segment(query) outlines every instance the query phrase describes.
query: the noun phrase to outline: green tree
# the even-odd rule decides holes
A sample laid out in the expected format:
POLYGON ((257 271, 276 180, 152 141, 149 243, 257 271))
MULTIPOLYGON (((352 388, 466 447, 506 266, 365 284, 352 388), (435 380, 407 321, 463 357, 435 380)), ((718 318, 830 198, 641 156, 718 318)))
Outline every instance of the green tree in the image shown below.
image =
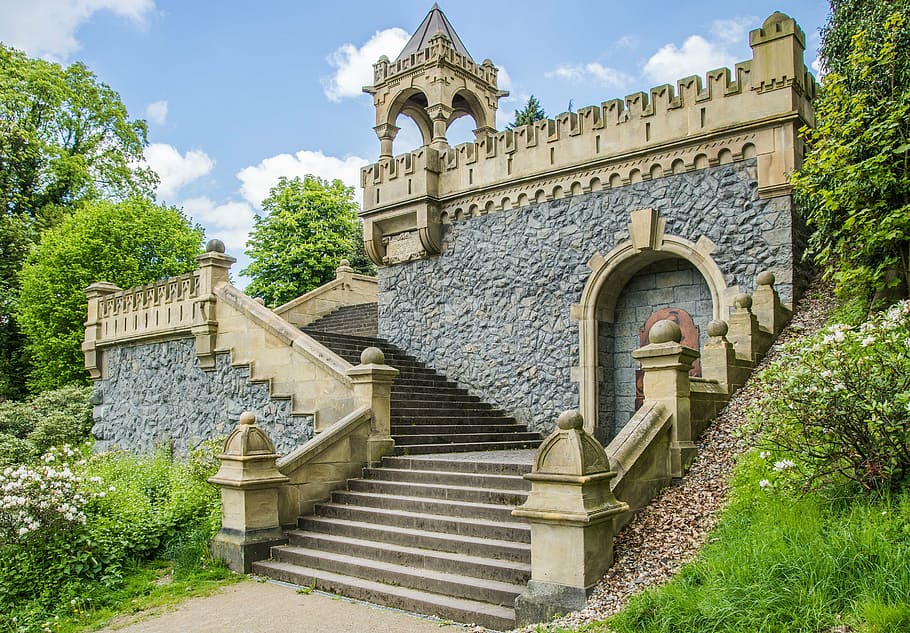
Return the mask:
POLYGON ((132 287, 193 270, 196 256, 201 250, 202 231, 191 225, 180 210, 155 205, 143 198, 132 198, 118 203, 103 201, 85 203, 55 227, 44 232, 37 247, 28 257, 20 273, 21 291, 16 317, 27 340, 26 348, 34 366, 28 384, 37 391, 85 382, 81 349, 87 305, 84 289, 95 281, 107 281, 124 288, 132 287))
POLYGON ((527 125, 535 121, 545 119, 546 114, 539 101, 534 95, 531 95, 525 107, 516 111, 514 120, 506 126, 509 129, 513 129, 527 125))
POLYGON ((101 198, 124 199, 130 196, 151 194, 156 175, 140 162, 146 142, 146 124, 140 120, 130 120, 126 109, 116 92, 101 82, 80 62, 65 68, 53 63, 28 58, 24 53, 0 45, 0 399, 23 396, 28 371, 27 356, 22 346, 24 339, 13 316, 19 292, 18 272, 41 231, 57 223, 82 201, 101 198))
POLYGON ((841 297, 871 299, 872 293, 890 284, 900 284, 906 293, 910 264, 910 93, 910 24, 907 10, 891 14, 881 25, 866 25, 852 35, 850 51, 846 60, 840 59, 844 34, 835 23, 829 23, 824 50, 830 50, 826 64, 832 71, 825 76, 816 107, 817 128, 802 130, 808 149, 804 164, 792 180, 796 191, 804 199, 808 223, 815 229, 809 245, 812 258, 836 278, 841 297))
MULTIPOLYGON (((346 186, 339 180, 330 181, 307 174, 303 179, 282 177, 262 204, 265 215, 257 215, 246 251, 252 263, 240 273, 253 279, 245 291, 249 294, 261 298, 270 306, 279 306, 335 278, 335 270, 342 258, 352 259, 352 264, 359 262, 354 255, 362 239, 362 230, 356 215, 357 204, 354 200, 354 188, 346 186)), ((361 258, 359 271, 368 273, 361 258)))

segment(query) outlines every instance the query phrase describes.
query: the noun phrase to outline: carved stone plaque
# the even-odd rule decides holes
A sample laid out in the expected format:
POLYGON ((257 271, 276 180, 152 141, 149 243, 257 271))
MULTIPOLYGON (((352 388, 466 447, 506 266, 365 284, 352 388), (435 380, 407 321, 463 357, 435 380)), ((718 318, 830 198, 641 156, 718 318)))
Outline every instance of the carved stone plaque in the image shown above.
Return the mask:
POLYGON ((426 256, 426 252, 421 243, 417 231, 408 231, 387 238, 385 245, 386 249, 386 255, 383 262, 387 265, 401 263, 426 256))

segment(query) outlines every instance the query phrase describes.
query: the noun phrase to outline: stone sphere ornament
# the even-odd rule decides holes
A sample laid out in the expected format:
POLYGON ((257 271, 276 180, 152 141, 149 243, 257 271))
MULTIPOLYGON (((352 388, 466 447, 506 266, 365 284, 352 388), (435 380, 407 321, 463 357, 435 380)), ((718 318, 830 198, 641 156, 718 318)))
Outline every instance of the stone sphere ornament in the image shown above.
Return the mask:
POLYGON ((368 347, 361 352, 361 364, 367 365, 371 364, 380 365, 385 365, 385 356, 381 349, 374 347, 368 347))
POLYGON ((753 304, 752 296, 748 294, 738 294, 734 299, 734 308, 739 309, 750 309, 753 304))
POLYGON ((724 337, 728 332, 728 324, 722 320, 711 320, 707 327, 707 332, 710 337, 724 337))
POLYGON ((669 320, 658 320, 651 328, 649 332, 649 340, 651 344, 656 344, 673 342, 680 343, 682 338, 682 333, 678 324, 669 320))
POLYGON ((756 281, 757 285, 762 286, 772 286, 775 282, 775 278, 774 274, 769 271, 765 271, 758 274, 756 281))
POLYGON ((576 410, 566 410, 557 418, 557 426, 563 430, 577 430, 583 428, 583 419, 580 413, 576 410))
POLYGON ((212 239, 207 242, 206 248, 206 252, 210 252, 225 253, 225 245, 221 240, 217 239, 212 239))

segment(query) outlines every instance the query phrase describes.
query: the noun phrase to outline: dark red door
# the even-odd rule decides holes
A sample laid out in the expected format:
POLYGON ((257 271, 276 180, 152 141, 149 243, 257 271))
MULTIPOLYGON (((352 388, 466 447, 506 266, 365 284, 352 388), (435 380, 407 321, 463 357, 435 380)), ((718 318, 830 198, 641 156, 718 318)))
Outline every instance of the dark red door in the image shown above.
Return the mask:
MULTIPOLYGON (((680 327, 682 334, 681 345, 699 350, 699 329, 688 312, 680 308, 663 308, 652 313, 645 322, 640 331, 640 347, 649 344, 648 333, 655 322, 662 320, 669 320, 674 322, 680 327)), ((639 368, 636 372, 636 394, 635 409, 640 408, 644 400, 643 387, 643 371, 639 368)), ((701 376, 700 361, 696 359, 690 372, 690 376, 701 376)))

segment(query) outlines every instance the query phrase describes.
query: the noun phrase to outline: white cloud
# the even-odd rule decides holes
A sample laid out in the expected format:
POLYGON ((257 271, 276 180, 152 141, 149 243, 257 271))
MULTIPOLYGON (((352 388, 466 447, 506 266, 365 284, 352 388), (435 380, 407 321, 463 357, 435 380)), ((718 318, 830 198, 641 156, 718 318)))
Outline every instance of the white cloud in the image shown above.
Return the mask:
POLYGON ((746 16, 729 19, 717 20, 713 21, 710 30, 712 35, 720 42, 727 44, 735 44, 744 42, 747 35, 751 27, 759 22, 759 18, 752 16, 746 16))
POLYGON ((511 91, 513 86, 511 77, 504 66, 497 66, 498 73, 497 74, 497 85, 498 89, 507 91, 511 91))
POLYGON ((271 188, 275 186, 282 175, 289 178, 300 177, 310 174, 331 180, 336 178, 342 180, 345 184, 356 188, 360 186, 360 168, 372 162, 357 156, 350 156, 343 159, 326 155, 319 151, 301 150, 294 155, 282 154, 264 159, 257 165, 247 167, 237 172, 237 177, 242 183, 240 194, 255 207, 259 208, 263 199, 267 197, 271 188))
POLYGON ((336 69, 334 75, 323 80, 324 94, 332 101, 336 102, 347 97, 355 97, 362 94, 362 87, 373 83, 372 65, 377 62, 381 54, 393 59, 402 51, 410 36, 404 29, 395 27, 377 32, 360 48, 351 43, 344 44, 327 57, 328 63, 336 69))
POLYGON ((225 243, 227 252, 235 255, 243 251, 254 223, 254 212, 251 206, 245 202, 239 201, 232 201, 222 204, 218 204, 206 197, 199 197, 184 200, 181 205, 188 216, 205 227, 207 239, 217 238, 225 243))
POLYGON ((743 42, 748 31, 748 26, 757 22, 755 17, 739 17, 731 19, 715 20, 710 27, 711 40, 699 35, 690 35, 679 48, 673 43, 666 44, 647 60, 642 73, 655 84, 674 83, 679 79, 691 75, 703 75, 706 71, 721 67, 731 67, 738 61, 730 51, 731 46, 743 42))
POLYGON ((621 37, 614 43, 614 47, 618 49, 631 49, 635 48, 638 44, 638 38, 632 35, 626 35, 621 37))
POLYGON ((811 64, 811 68, 815 71, 817 80, 821 80, 827 72, 827 70, 824 65, 824 62, 818 54, 811 64))
POLYGON ((562 65, 544 74, 547 79, 559 79, 575 83, 594 82, 608 88, 620 89, 630 84, 634 78, 619 70, 605 66, 597 62, 592 62, 587 64, 569 65, 562 65))
POLYGON ((159 125, 164 125, 166 121, 168 113, 168 102, 165 100, 161 100, 149 104, 146 109, 146 115, 149 120, 159 125))
POLYGON ((144 155, 146 162, 158 175, 160 180, 157 191, 158 198, 167 199, 172 197, 185 185, 211 172, 216 162, 201 150, 188 150, 184 156, 173 146, 166 144, 151 144, 146 148, 144 155))
POLYGON ((155 7, 155 0, 6 0, 0 3, 0 39, 8 45, 24 50, 31 55, 63 63, 81 47, 76 35, 81 25, 90 19, 96 12, 109 11, 127 19, 137 25, 142 26, 155 7))

